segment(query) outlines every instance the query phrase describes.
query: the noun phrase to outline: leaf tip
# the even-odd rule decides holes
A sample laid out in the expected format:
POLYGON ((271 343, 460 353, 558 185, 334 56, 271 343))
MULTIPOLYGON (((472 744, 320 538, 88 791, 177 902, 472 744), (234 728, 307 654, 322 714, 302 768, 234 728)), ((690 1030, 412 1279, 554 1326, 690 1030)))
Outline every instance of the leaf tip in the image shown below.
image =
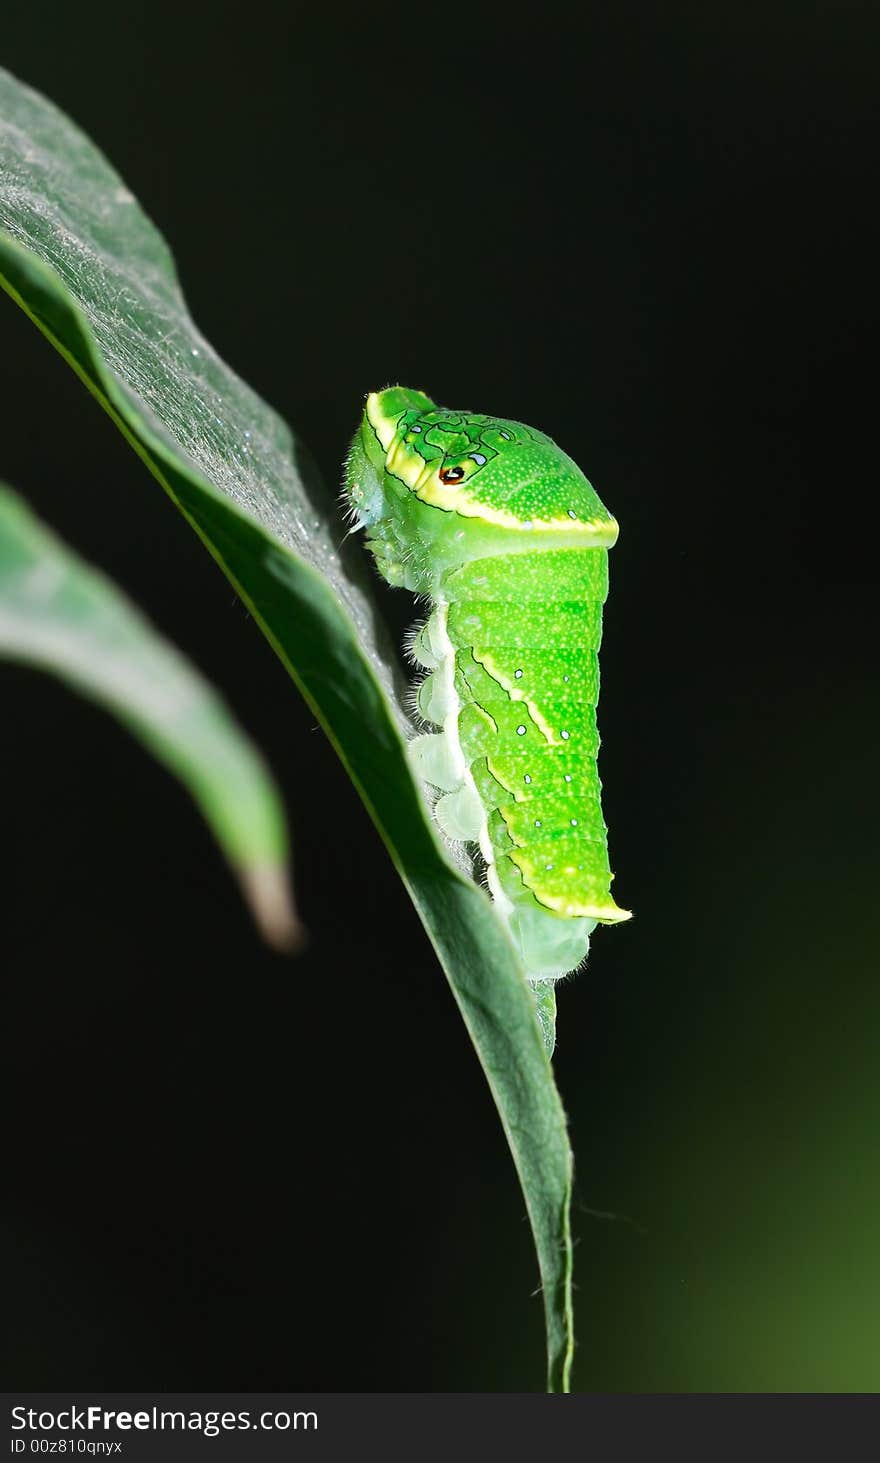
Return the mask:
POLYGON ((243 893, 260 934, 271 947, 282 953, 291 954, 299 953, 307 944, 307 932, 298 915, 293 898, 287 864, 258 863, 239 866, 237 870, 243 893))

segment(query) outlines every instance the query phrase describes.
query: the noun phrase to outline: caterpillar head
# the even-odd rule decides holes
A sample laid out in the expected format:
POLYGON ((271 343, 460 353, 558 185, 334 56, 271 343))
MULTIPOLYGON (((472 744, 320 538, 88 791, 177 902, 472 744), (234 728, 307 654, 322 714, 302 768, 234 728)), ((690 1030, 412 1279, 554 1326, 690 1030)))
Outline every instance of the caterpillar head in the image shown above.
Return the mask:
POLYGON ((519 422, 439 408, 423 393, 394 385, 368 396, 361 428, 349 459, 346 490, 359 522, 373 529, 370 543, 385 576, 416 589, 422 588, 419 560, 454 561, 453 540, 460 541, 462 559, 495 541, 495 550, 538 547, 542 541, 608 549, 617 539, 618 526, 578 466, 548 436, 519 422), (408 554, 413 569, 400 568, 408 554))

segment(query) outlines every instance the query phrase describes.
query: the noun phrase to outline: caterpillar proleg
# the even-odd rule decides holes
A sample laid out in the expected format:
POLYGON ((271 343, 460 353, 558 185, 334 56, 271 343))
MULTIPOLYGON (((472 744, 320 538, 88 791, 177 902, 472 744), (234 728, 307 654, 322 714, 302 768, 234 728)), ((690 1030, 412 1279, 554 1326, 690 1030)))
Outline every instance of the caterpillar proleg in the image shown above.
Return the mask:
POLYGON ((631 917, 614 903, 597 764, 598 654, 608 579, 608 549, 615 543, 619 528, 580 469, 548 436, 521 423, 438 407, 420 391, 391 387, 369 396, 346 466, 346 492, 357 526, 367 529, 367 543, 385 580, 431 600, 431 614, 412 639, 412 657, 426 672, 417 692, 418 712, 435 729, 414 738, 410 751, 420 774, 437 792, 434 814, 447 837, 477 846, 490 893, 522 956, 548 1041, 552 1030, 553 982, 583 962, 596 923, 616 923, 631 917))

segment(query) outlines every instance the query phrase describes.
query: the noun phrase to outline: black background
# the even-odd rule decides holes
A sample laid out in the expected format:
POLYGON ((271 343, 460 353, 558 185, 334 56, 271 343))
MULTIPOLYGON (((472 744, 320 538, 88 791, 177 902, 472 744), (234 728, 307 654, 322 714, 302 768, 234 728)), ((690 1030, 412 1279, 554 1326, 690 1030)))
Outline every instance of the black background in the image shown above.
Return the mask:
MULTIPOLYGON (((875 399, 876 8, 843 4, 586 5, 572 14, 299 6, 20 6, 4 25, 3 64, 68 110, 108 154, 172 244, 195 319, 227 360, 288 418, 316 455, 332 494, 365 391, 397 379, 442 401, 530 421, 561 441, 620 520, 603 650, 602 769, 618 898, 637 918, 595 938, 589 969, 562 990, 557 1071, 577 1155, 578 1390, 870 1390, 880 1385, 877 905, 875 399)), ((2 666, 4 1109, 4 1382, 10 1388, 528 1390, 542 1387, 542 1316, 524 1207, 490 1098, 433 954, 385 852, 325 738, 211 559, 61 360, 8 301, 2 311, 3 474, 80 551, 107 569, 212 678, 267 753, 286 793, 310 949, 294 963, 261 949, 217 851, 184 794, 109 718, 35 673, 2 666)), ((376 586, 397 633, 412 619, 407 596, 376 586)))

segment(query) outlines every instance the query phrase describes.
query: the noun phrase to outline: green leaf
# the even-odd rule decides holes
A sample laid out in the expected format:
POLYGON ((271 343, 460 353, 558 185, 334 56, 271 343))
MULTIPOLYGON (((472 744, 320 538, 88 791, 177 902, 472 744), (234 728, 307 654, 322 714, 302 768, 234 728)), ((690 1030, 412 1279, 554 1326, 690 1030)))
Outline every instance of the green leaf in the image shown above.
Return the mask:
POLYGON ((203 677, 157 632, 110 581, 72 553, 34 517, 22 500, 0 482, 0 655, 50 671, 116 714, 189 790, 238 876, 262 933, 280 948, 292 948, 299 933, 288 890, 287 857, 283 810, 276 787, 260 756, 203 677))
MULTIPOLYGON (((438 953, 492 1090, 523 1187, 539 1258, 547 1331, 550 1390, 567 1390, 572 1349, 570 1206, 571 1164, 565 1121, 526 980, 505 930, 483 891, 454 868, 443 847, 405 753, 408 725, 397 696, 399 673, 357 558, 340 559, 332 546, 340 531, 334 507, 284 423, 223 363, 189 318, 169 251, 117 174, 81 133, 46 100, 0 71, 0 282, 71 364, 199 534, 259 623, 330 738, 369 810, 438 953)), ((354 429, 360 403, 339 403, 354 429)))

